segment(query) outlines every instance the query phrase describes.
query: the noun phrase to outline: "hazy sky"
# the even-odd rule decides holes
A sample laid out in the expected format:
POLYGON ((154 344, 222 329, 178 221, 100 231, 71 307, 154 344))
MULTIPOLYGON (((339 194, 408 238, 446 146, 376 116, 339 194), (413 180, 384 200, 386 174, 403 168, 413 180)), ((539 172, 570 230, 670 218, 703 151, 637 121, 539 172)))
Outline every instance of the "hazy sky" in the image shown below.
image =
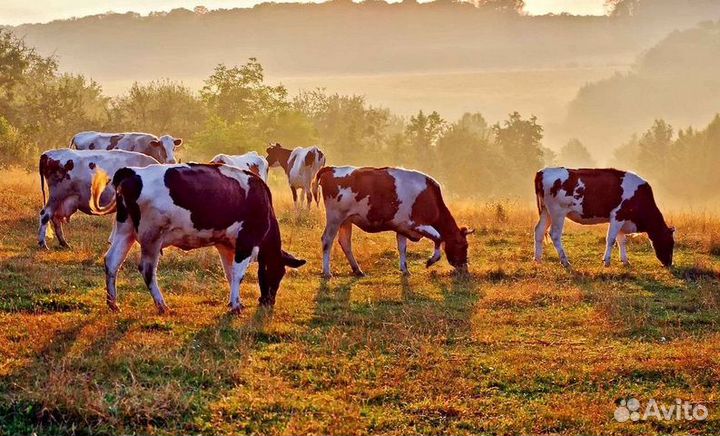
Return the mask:
MULTIPOLYGON (((167 10, 179 7, 192 8, 198 5, 202 5, 213 8, 248 7, 265 0, 0 0, 0 24, 17 24, 29 22, 46 22, 55 19, 103 13, 109 11, 121 12, 134 11, 144 14, 152 11, 167 10)), ((604 0, 525 0, 527 11, 532 14, 538 14, 567 12, 575 14, 604 14, 604 0)))

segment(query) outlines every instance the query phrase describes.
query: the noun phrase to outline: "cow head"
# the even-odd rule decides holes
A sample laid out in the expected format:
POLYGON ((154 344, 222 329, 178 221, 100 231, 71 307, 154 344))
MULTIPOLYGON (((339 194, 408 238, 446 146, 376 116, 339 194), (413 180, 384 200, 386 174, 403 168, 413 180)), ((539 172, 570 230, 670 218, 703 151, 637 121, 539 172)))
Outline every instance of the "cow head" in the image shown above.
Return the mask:
POLYGON ((283 250, 280 250, 280 256, 275 256, 260 263, 258 275, 261 292, 260 304, 264 306, 273 306, 275 302, 275 298, 281 282, 286 272, 286 267, 294 268, 298 268, 304 265, 306 261, 301 259, 297 259, 293 256, 283 250))
POLYGON ((665 227, 661 232, 652 239, 652 244, 657 257, 665 267, 671 267, 673 263, 674 237, 675 227, 665 227))
POLYGON ((183 141, 181 138, 174 138, 169 135, 164 135, 157 140, 151 140, 149 144, 151 148, 151 156, 155 158, 162 163, 175 164, 176 160, 174 152, 182 145, 183 141))
POLYGON ((290 151, 284 148, 278 143, 272 144, 272 142, 266 150, 267 154, 267 160, 270 167, 284 166, 282 165, 287 162, 290 152, 290 151))
POLYGON ((468 246, 467 235, 474 233, 474 230, 462 226, 456 234, 448 238, 444 242, 444 249, 449 263, 459 272, 467 272, 468 268, 468 246))

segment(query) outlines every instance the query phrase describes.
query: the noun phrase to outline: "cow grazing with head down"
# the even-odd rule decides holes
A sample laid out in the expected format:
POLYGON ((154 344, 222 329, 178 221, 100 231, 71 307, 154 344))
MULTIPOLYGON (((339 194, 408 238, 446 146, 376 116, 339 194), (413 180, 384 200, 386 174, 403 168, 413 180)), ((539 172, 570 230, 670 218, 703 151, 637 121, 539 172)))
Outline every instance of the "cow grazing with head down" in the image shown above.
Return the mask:
POLYGON ((250 171, 259 176, 263 181, 267 182, 269 166, 267 160, 254 151, 253 151, 240 155, 235 155, 217 154, 211 161, 211 163, 220 163, 233 166, 250 171))
POLYGON ((229 305, 233 313, 239 313, 243 307, 240 300, 240 285, 251 262, 258 261, 258 280, 261 291, 260 304, 264 306, 274 306, 277 291, 287 267, 298 268, 305 263, 282 250, 279 226, 273 208, 270 190, 260 178, 245 170, 223 164, 189 164, 185 165, 154 165, 144 168, 123 168, 111 179, 117 193, 111 204, 99 206, 99 196, 107 181, 107 177, 96 177, 93 184, 93 213, 106 214, 117 210, 116 219, 117 228, 110 247, 105 256, 107 303, 112 310, 118 310, 116 302, 116 283, 118 271, 136 240, 141 246, 140 271, 159 311, 163 313, 168 309, 158 285, 156 271, 162 247, 174 246, 184 250, 213 246, 218 250, 230 288, 229 305))
POLYGON ((588 224, 609 223, 604 260, 605 266, 610 266, 612 249, 616 241, 619 247, 621 259, 624 264, 629 265, 626 247, 626 234, 646 232, 653 244, 657 258, 667 267, 672 266, 675 228, 668 227, 656 203, 650 185, 634 173, 610 169, 582 169, 546 168, 537 173, 535 179, 535 189, 540 218, 535 230, 535 261, 542 261, 543 241, 548 228, 561 262, 566 268, 570 265, 561 240, 564 222, 566 217, 577 223, 588 224))
POLYGON ((339 231, 339 243, 355 274, 359 276, 363 274, 352 252, 351 242, 352 226, 356 225, 364 231, 372 233, 387 231, 396 231, 397 244, 400 255, 400 268, 403 274, 408 274, 406 255, 407 239, 415 242, 425 237, 436 243, 434 253, 425 265, 429 267, 441 258, 440 247, 444 248, 449 263, 459 271, 467 271, 468 259, 468 248, 467 235, 474 231, 459 227, 444 202, 439 184, 427 175, 413 171, 395 168, 325 167, 318 172, 313 187, 313 195, 318 199, 318 187, 322 188, 322 194, 326 210, 326 226, 322 237, 323 257, 323 276, 331 278, 330 257, 332 244, 339 231))
POLYGON ((175 152, 183 143, 182 138, 174 138, 169 135, 164 135, 159 138, 154 135, 146 133, 105 133, 90 131, 77 133, 71 140, 70 148, 74 148, 78 150, 121 150, 138 152, 152 157, 161 163, 176 163, 175 152))
POLYGON ((325 165, 326 159, 322 151, 316 147, 310 147, 304 148, 298 147, 292 150, 283 148, 279 143, 277 143, 267 148, 267 161, 270 167, 282 167, 287 175, 295 206, 298 207, 298 202, 297 189, 301 189, 300 206, 305 196, 309 209, 312 201, 311 186, 314 178, 318 171, 325 165))
MULTIPOLYGON (((154 158, 138 153, 118 150, 108 151, 79 151, 68 149, 58 149, 44 152, 41 156, 39 162, 39 170, 44 206, 40 213, 40 223, 38 235, 38 243, 40 247, 47 248, 46 237, 48 223, 52 221, 55 233, 61 246, 68 247, 63 230, 62 223, 69 221, 70 217, 78 210, 90 215, 89 201, 91 196, 91 185, 93 175, 100 169, 112 175, 119 169, 126 166, 145 166, 159 163, 154 158), (46 202, 45 189, 45 181, 47 181, 49 196, 46 202)), ((102 202, 109 202, 114 194, 114 189, 110 187, 102 193, 102 202)))

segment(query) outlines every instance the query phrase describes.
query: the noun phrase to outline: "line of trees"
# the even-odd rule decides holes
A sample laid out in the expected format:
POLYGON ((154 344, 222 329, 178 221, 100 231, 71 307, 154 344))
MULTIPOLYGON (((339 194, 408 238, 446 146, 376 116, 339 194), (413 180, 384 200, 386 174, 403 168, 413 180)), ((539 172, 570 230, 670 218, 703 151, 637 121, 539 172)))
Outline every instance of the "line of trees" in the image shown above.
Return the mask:
POLYGON ((0 31, 0 165, 34 166, 41 150, 66 146, 74 133, 84 130, 115 131, 144 131, 160 134, 168 133, 184 138, 186 144, 185 159, 205 160, 217 153, 241 153, 252 150, 263 151, 269 141, 276 141, 291 147, 318 144, 327 152, 330 162, 336 164, 405 166, 425 171, 435 176, 453 192, 466 196, 512 196, 529 194, 531 175, 555 156, 542 146, 543 129, 535 117, 525 118, 514 112, 503 122, 492 125, 479 113, 467 113, 454 122, 443 119, 437 112, 426 113, 422 111, 406 119, 393 114, 388 110, 368 104, 362 96, 332 94, 320 89, 304 91, 290 97, 286 87, 266 84, 262 65, 254 58, 239 66, 217 65, 198 93, 177 82, 165 79, 144 84, 134 83, 126 93, 115 98, 106 97, 97 83, 81 75, 60 73, 55 59, 41 56, 7 32, 0 31))

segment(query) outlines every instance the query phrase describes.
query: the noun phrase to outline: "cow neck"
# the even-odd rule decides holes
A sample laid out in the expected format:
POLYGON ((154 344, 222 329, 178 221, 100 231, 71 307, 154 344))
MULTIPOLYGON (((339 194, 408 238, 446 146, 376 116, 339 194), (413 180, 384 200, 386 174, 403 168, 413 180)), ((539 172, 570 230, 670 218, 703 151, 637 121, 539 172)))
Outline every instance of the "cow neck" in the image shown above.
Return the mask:
POLYGON ((439 199, 440 207, 438 221, 434 226, 440 234, 443 241, 459 239, 460 231, 454 218, 446 206, 441 198, 439 199))
POLYGON ((288 149, 281 148, 280 150, 282 153, 282 158, 278 159, 278 162, 288 176, 289 176, 290 171, 290 167, 289 160, 291 154, 291 150, 286 150, 288 149))
POLYGON ((648 208, 648 213, 642 216, 639 223, 641 227, 645 229, 650 239, 654 241, 658 238, 662 236, 667 229, 667 225, 662 214, 655 204, 649 207, 648 208))

